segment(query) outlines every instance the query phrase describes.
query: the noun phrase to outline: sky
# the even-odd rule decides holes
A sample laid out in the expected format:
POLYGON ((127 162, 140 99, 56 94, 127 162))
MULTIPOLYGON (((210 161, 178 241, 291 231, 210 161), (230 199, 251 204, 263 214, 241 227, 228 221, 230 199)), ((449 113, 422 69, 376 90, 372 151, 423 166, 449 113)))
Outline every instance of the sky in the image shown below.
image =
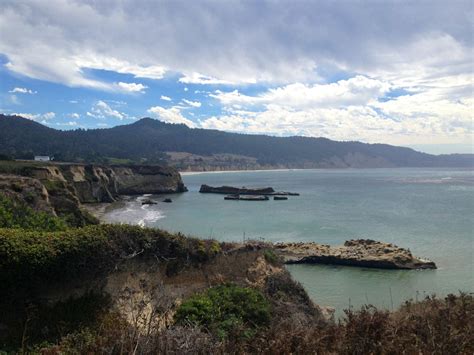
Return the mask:
POLYGON ((371 0, 313 1, 286 0, 274 1, 228 1, 52 0, 0 0, 0 113, 17 114, 57 129, 104 128, 133 123, 140 118, 149 117, 171 123, 181 123, 193 128, 217 129, 232 132, 286 136, 296 135, 407 146, 431 153, 473 153, 474 6, 472 1, 388 1, 371 0))

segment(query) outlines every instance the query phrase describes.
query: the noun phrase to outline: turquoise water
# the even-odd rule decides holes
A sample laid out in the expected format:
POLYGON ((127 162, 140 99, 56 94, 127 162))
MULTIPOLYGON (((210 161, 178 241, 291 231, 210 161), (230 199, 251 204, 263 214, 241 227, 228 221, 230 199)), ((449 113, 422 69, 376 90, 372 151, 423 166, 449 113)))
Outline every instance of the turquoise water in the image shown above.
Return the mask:
POLYGON ((138 198, 131 199, 123 208, 113 210, 106 214, 106 219, 112 222, 139 223, 206 238, 238 241, 247 238, 275 241, 313 241, 336 246, 351 238, 369 238, 393 243, 408 248, 416 255, 434 260, 438 264, 439 270, 407 271, 381 270, 315 265, 294 265, 288 267, 294 278, 302 283, 317 304, 335 307, 338 315, 345 308, 369 303, 391 309, 409 298, 418 299, 433 293, 441 295, 460 290, 474 292, 474 215, 474 170, 425 169, 368 169, 364 170, 307 170, 184 174, 183 179, 189 190, 186 194, 170 195, 174 203, 142 206, 138 198), (224 201, 222 195, 198 194, 200 184, 246 186, 271 186, 278 190, 298 192, 302 195, 285 201, 250 202, 246 201, 224 201))

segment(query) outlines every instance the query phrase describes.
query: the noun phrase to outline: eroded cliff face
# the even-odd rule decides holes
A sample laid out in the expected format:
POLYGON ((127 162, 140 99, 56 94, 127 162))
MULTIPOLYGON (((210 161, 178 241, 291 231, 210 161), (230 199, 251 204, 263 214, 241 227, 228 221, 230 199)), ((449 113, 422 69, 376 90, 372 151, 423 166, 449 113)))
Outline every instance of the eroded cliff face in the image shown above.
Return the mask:
POLYGON ((56 215, 55 211, 52 207, 48 192, 43 184, 39 180, 27 177, 12 175, 0 175, 0 192, 7 197, 14 200, 26 201, 35 211, 40 211, 49 213, 56 215))
POLYGON ((174 193, 187 191, 177 170, 173 168, 158 166, 110 166, 51 163, 45 164, 18 162, 0 165, 0 192, 26 202, 35 209, 53 213, 58 216, 74 218, 74 225, 85 225, 91 222, 90 215, 81 208, 82 204, 93 203, 107 203, 116 201, 120 195, 174 193))
MULTIPOLYGON (((179 173, 176 169, 170 167, 156 166, 111 166, 68 164, 29 164, 19 163, 15 171, 15 175, 33 178, 44 183, 48 191, 51 186, 59 187, 63 185, 68 190, 82 203, 111 202, 115 201, 119 195, 174 193, 187 191, 179 173)), ((0 166, 0 174, 3 171, 0 166)))
POLYGON ((170 167, 156 166, 114 166, 112 169, 115 176, 116 187, 119 193, 127 195, 132 194, 143 194, 147 193, 152 194, 185 192, 187 190, 178 171, 174 168, 170 167))
POLYGON ((331 315, 315 304, 309 298, 297 296, 301 291, 291 278, 287 270, 280 265, 273 265, 266 260, 261 250, 243 247, 236 250, 218 255, 211 260, 198 265, 186 267, 178 273, 169 275, 167 271, 169 262, 164 260, 144 260, 140 255, 117 264, 116 268, 111 273, 94 278, 81 278, 73 280, 66 285, 46 288, 40 297, 51 304, 78 298, 91 293, 102 293, 110 299, 112 309, 119 312, 128 322, 144 330, 151 325, 159 328, 170 324, 177 308, 183 300, 210 287, 227 283, 232 283, 240 286, 256 288, 267 294, 273 304, 274 310, 292 310, 285 316, 297 318, 298 322, 307 324, 316 323, 326 324, 331 315))

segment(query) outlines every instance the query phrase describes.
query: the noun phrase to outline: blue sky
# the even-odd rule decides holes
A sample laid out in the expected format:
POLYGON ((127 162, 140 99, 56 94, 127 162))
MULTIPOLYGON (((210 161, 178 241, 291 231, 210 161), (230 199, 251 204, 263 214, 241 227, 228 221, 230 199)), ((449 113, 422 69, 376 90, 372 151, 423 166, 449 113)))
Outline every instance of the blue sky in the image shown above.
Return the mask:
POLYGON ((292 2, 194 1, 91 1, 51 0, 46 2, 4 0, 0 13, 0 113, 19 114, 57 129, 100 128, 131 123, 142 117, 150 117, 172 123, 184 123, 188 126, 254 134, 322 136, 337 140, 359 140, 364 142, 402 145, 433 153, 472 152, 473 132, 473 36, 473 7, 469 1, 451 1, 448 12, 444 1, 368 1, 362 2, 304 1, 292 2))

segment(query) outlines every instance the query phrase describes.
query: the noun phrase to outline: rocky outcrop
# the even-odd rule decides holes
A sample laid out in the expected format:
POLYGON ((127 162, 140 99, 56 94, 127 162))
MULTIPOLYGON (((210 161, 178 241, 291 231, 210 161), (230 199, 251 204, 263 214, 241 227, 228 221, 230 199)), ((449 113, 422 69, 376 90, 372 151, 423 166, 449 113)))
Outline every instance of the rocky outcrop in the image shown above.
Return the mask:
POLYGON ((66 181, 59 180, 53 181, 41 181, 36 178, 6 174, 4 175, 0 174, 0 195, 3 195, 12 200, 17 202, 24 203, 36 211, 46 212, 55 216, 63 217, 72 226, 80 226, 99 223, 96 219, 85 210, 83 209, 79 200, 71 188, 66 181))
POLYGON ((173 193, 185 192, 187 190, 178 171, 174 168, 161 166, 148 166, 140 165, 138 166, 115 166, 111 168, 115 175, 115 179, 117 186, 118 193, 127 195, 140 194, 150 194, 173 193))
POLYGON ((284 192, 277 192, 271 187, 256 188, 238 187, 226 186, 214 187, 204 184, 200 188, 199 193, 210 193, 232 195, 290 195, 295 196, 299 195, 298 193, 284 192))
POLYGON ((423 259, 413 256, 408 249, 401 248, 393 244, 380 242, 368 239, 347 240, 343 246, 332 247, 328 245, 323 245, 315 243, 280 243, 275 245, 275 250, 284 260, 288 264, 326 264, 352 266, 385 269, 436 269, 436 264, 432 261, 423 259))
POLYGON ((187 191, 179 173, 173 168, 158 166, 109 166, 74 164, 22 162, 10 162, 0 164, 0 191, 5 195, 25 202, 36 210, 44 211, 73 220, 73 224, 78 226, 95 223, 95 219, 87 212, 82 209, 82 204, 93 203, 107 203, 116 201, 120 195, 152 193, 153 194, 181 192, 187 191))
POLYGON ((224 200, 232 200, 251 201, 268 201, 269 199, 269 197, 264 195, 242 195, 244 196, 236 195, 229 195, 224 197, 224 200))
POLYGON ((43 182, 47 189, 62 185, 69 191, 82 203, 114 202, 120 195, 149 194, 174 193, 187 191, 178 171, 174 168, 161 166, 130 166, 124 165, 116 166, 52 163, 42 164, 21 162, 11 163, 7 166, 0 166, 0 173, 12 173, 16 175, 33 178, 43 182))
POLYGON ((48 192, 43 184, 39 180, 31 178, 14 175, 0 175, 0 193, 5 196, 13 200, 26 202, 32 208, 36 211, 40 211, 50 213, 54 215, 56 214, 54 209, 51 204, 48 192))

